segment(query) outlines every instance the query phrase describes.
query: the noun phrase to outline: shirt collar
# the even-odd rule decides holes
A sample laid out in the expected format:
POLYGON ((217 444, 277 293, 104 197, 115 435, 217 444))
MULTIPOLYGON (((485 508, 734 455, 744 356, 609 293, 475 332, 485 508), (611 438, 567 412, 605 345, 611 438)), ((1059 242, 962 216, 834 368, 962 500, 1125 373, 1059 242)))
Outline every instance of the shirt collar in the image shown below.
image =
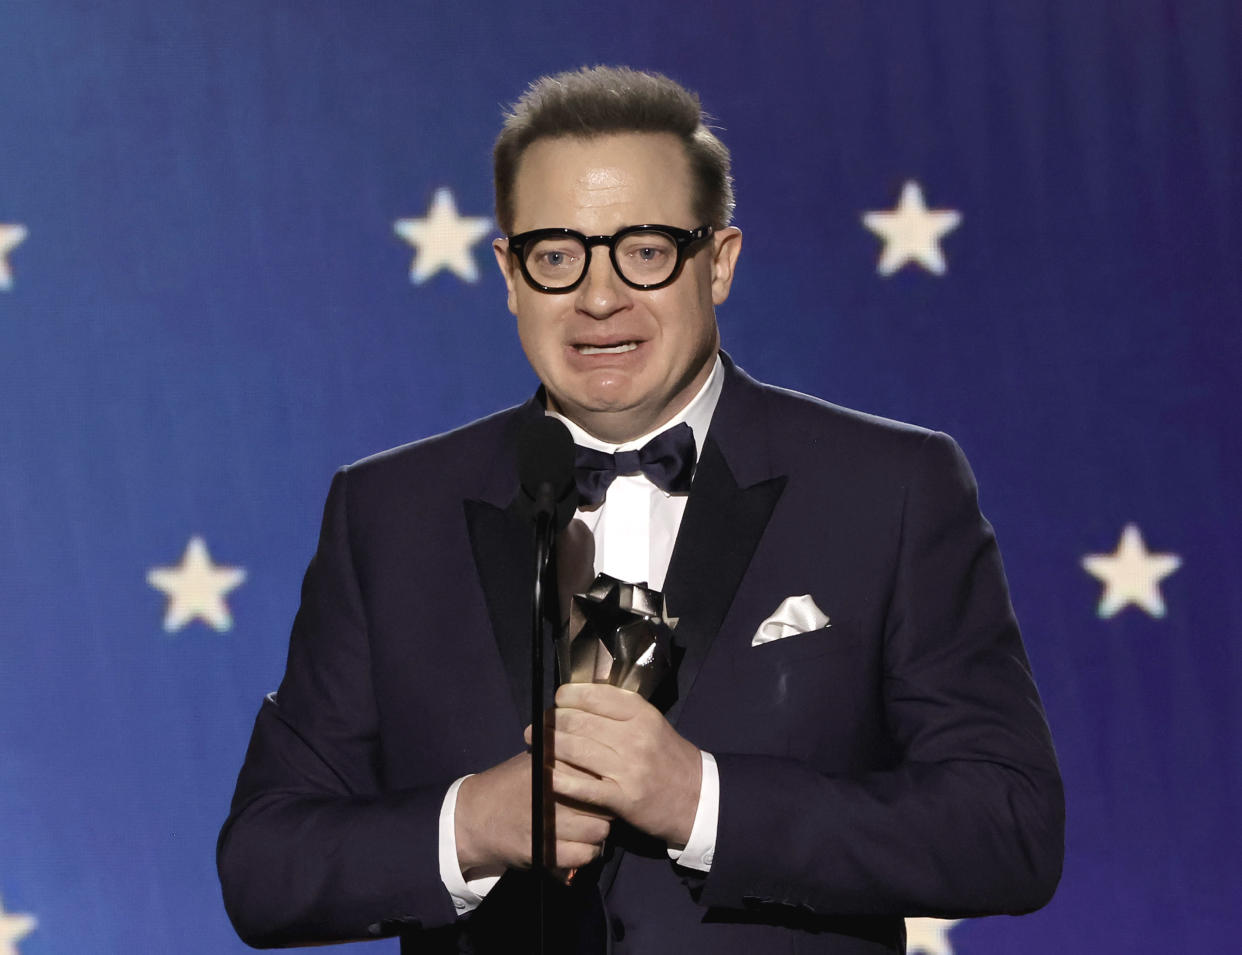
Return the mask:
POLYGON ((724 371, 721 358, 718 354, 709 377, 692 400, 675 416, 657 428, 632 440, 619 444, 603 442, 591 435, 574 422, 558 412, 547 410, 547 414, 560 420, 568 427, 575 444, 609 453, 638 449, 658 434, 683 422, 689 425, 695 437, 696 462, 702 451, 707 433, 723 387, 724 371))

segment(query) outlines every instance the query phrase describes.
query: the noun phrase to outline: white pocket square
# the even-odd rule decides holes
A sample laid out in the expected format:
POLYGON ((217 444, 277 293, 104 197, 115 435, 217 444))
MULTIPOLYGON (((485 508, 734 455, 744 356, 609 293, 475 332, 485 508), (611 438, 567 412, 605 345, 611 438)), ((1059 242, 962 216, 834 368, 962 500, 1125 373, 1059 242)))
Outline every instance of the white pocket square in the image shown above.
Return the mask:
POLYGON ((815 603, 809 594, 788 597, 782 601, 774 613, 761 624, 752 640, 752 647, 794 635, 823 628, 829 626, 829 619, 815 603))

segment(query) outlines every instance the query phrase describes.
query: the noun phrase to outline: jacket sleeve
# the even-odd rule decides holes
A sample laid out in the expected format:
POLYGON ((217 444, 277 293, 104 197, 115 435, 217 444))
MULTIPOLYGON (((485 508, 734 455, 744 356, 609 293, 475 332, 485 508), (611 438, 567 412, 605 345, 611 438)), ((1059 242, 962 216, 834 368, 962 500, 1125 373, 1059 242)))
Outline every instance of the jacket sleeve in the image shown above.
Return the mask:
POLYGON ((897 757, 879 771, 850 776, 821 773, 802 760, 718 751, 720 806, 715 862, 702 887, 701 904, 734 908, 789 906, 821 914, 956 917, 1030 911, 1049 901, 1060 877, 1064 840, 1063 792, 1051 740, 1011 606, 999 552, 991 528, 979 512, 975 482, 961 451, 946 435, 932 434, 923 441, 906 483, 891 595, 884 618, 882 680, 883 718, 897 757))
POLYGON ((228 816, 218 840, 217 863, 226 909, 241 938, 251 945, 264 947, 376 937, 416 927, 433 928, 454 922, 454 909, 438 873, 438 813, 450 780, 423 788, 395 792, 382 786, 382 771, 366 620, 351 552, 347 468, 333 478, 317 550, 304 579, 300 608, 292 630, 286 672, 278 691, 262 702, 228 816))

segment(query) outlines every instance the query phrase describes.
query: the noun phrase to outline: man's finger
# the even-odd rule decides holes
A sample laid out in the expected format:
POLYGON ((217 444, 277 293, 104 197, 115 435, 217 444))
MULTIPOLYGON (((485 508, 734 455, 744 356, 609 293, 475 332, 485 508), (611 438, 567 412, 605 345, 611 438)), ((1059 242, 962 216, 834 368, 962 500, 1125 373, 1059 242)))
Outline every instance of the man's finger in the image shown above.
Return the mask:
POLYGON ((578 772, 568 771, 562 766, 553 769, 551 776, 551 789, 559 797, 573 800, 601 808, 612 814, 617 813, 624 795, 617 784, 609 779, 601 779, 578 772))
MULTIPOLYGON (((597 806, 557 794, 557 798, 554 805, 555 811, 559 814, 578 814, 605 821, 610 825, 615 818, 613 814, 597 806)), ((569 767, 561 767, 565 772, 581 772, 569 767)))
POLYGON ((587 711, 614 720, 627 720, 632 718, 646 706, 651 706, 638 693, 604 684, 564 684, 557 691, 555 699, 556 706, 587 711))
POLYGON ((556 839, 598 845, 606 840, 611 830, 609 818, 577 812, 567 814, 558 812, 553 823, 556 839))
POLYGON ((597 777, 617 775, 623 765, 623 758, 614 748, 596 738, 558 731, 553 737, 549 754, 552 763, 562 763, 597 777))
POLYGON ((558 839, 554 847, 552 863, 555 869, 562 878, 571 870, 580 868, 590 864, 601 854, 601 847, 597 844, 589 844, 558 839))
POLYGON ((624 750, 629 739, 633 736, 638 725, 630 721, 623 721, 585 710, 558 707, 550 716, 550 724, 556 731, 558 737, 565 734, 594 740, 619 752, 624 750))

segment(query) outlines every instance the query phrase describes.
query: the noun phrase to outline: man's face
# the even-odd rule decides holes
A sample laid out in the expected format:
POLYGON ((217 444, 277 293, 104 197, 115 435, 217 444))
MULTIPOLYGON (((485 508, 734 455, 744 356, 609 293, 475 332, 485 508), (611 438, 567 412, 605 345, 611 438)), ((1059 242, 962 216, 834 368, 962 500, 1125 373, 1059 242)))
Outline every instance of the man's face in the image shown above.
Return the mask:
MULTIPOLYGON (((605 246, 595 246, 582 284, 567 294, 542 293, 527 285, 503 238, 493 246, 507 284, 509 309, 517 316, 518 332, 527 359, 546 388, 552 407, 603 440, 620 443, 658 428, 688 404, 709 376, 720 343, 713 308, 727 297, 741 240, 740 231, 731 227, 690 248, 680 274, 669 286, 654 290, 633 290, 616 274, 605 246)), ((583 139, 565 138, 537 140, 522 155, 515 182, 514 234, 540 228, 567 227, 587 235, 610 235, 627 226, 656 223, 690 230, 703 225, 692 212, 693 185, 685 150, 673 135, 629 133, 583 139)))

